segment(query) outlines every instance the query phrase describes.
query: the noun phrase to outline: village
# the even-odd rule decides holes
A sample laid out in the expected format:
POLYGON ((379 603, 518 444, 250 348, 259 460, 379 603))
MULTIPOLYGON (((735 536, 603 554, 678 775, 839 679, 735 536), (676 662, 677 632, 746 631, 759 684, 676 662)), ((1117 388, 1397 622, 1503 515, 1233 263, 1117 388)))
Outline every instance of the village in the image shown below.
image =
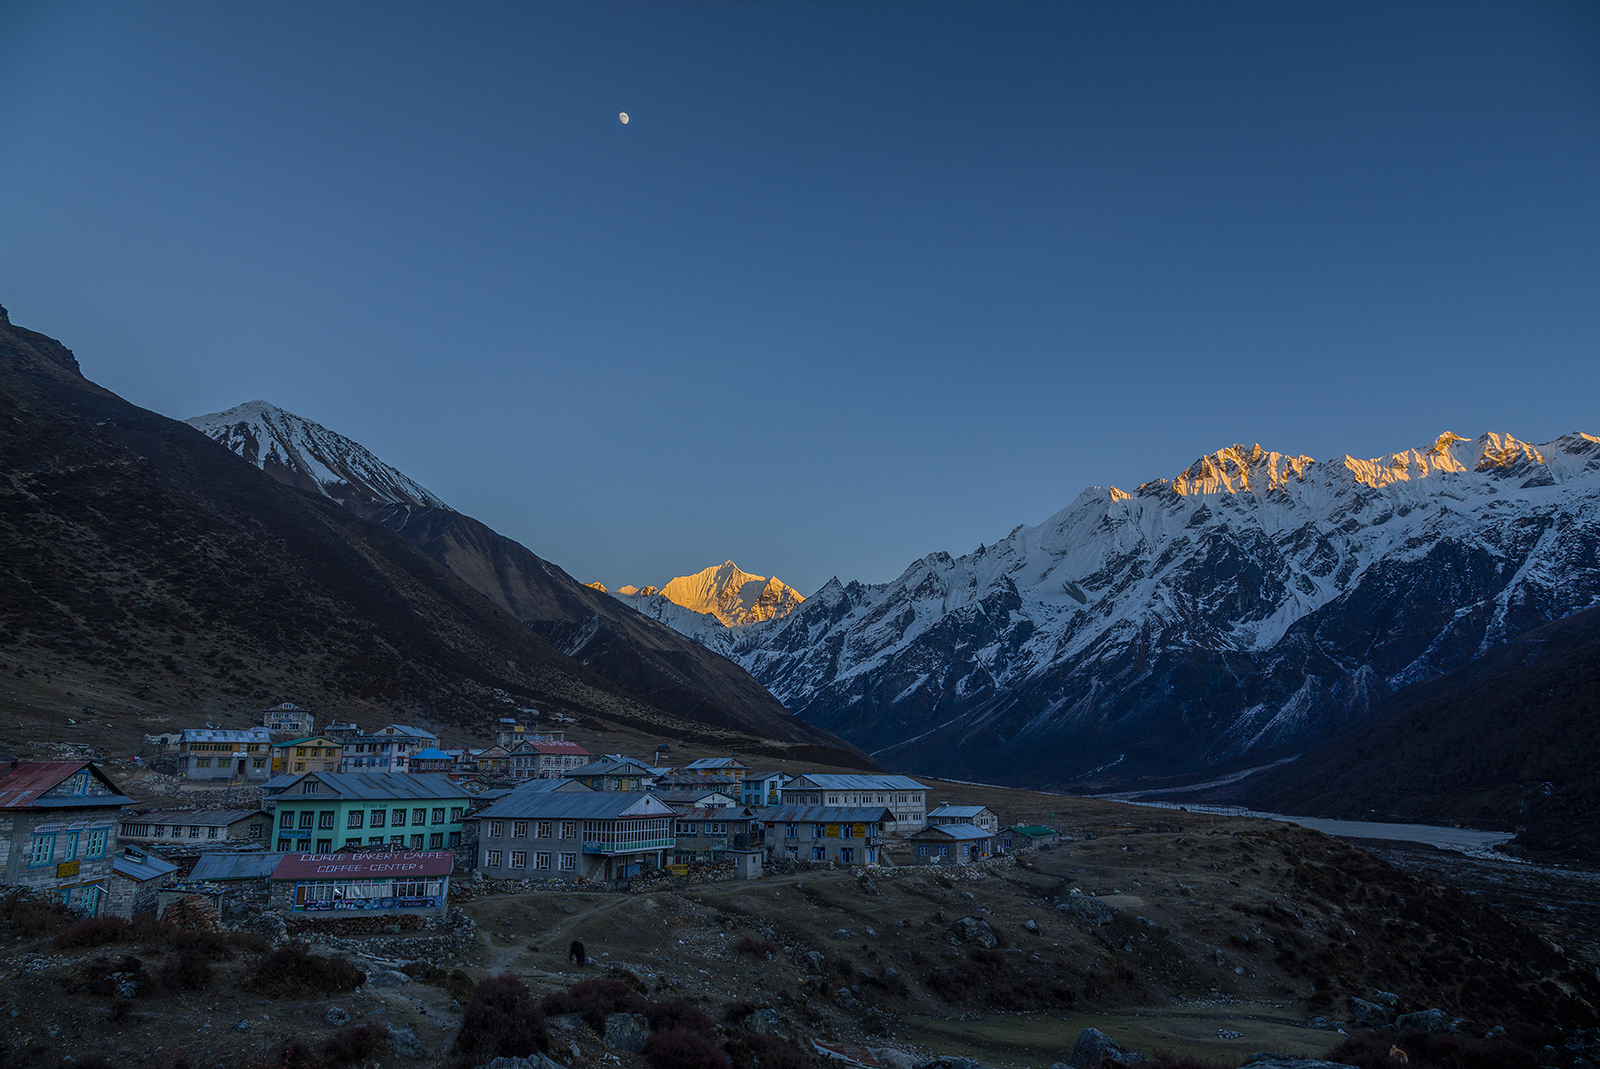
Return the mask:
POLYGON ((442 750, 440 736, 424 728, 392 723, 367 732, 352 722, 316 725, 312 711, 286 702, 261 711, 261 725, 245 729, 193 728, 145 739, 160 755, 134 766, 165 765, 188 787, 221 789, 222 805, 176 807, 131 798, 95 760, 13 761, 0 766, 0 885, 48 897, 83 916, 157 914, 185 897, 210 903, 219 915, 238 902, 305 919, 398 915, 444 919, 450 911, 452 881, 564 882, 589 891, 626 891, 653 878, 750 879, 811 866, 855 868, 968 864, 1058 840, 1058 832, 1040 825, 1005 826, 986 806, 930 802, 928 786, 903 775, 791 773, 748 767, 735 756, 701 758, 673 767, 665 743, 647 760, 591 753, 560 729, 536 729, 525 719, 502 719, 491 746, 442 750))

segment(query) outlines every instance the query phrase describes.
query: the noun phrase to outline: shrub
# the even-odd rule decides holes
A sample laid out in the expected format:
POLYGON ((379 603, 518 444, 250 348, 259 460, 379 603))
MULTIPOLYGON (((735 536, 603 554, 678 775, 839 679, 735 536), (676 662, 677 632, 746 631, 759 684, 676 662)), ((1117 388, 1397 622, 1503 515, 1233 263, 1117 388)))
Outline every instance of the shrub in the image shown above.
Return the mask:
POLYGON ((1391 1046, 1405 1051, 1408 1069, 1534 1069, 1546 1060, 1539 1048, 1550 1037, 1513 1035, 1484 1039, 1454 1035, 1434 1035, 1420 1031, 1410 1031, 1397 1038, 1393 1033, 1366 1034, 1349 1037, 1327 1056, 1331 1060, 1367 1069, 1392 1069, 1398 1061, 1390 1056, 1391 1046))
POLYGON ((73 921, 73 914, 57 901, 51 901, 29 893, 15 892, 0 899, 0 924, 7 933, 15 937, 31 937, 60 931, 73 921))
POLYGON ((801 1050, 790 1042, 772 1034, 741 1032, 730 1038, 725 1048, 735 1069, 754 1069, 758 1064, 761 1069, 810 1069, 811 1062, 801 1050))
POLYGON ((127 920, 114 916, 90 917, 68 926, 55 936, 53 943, 56 948, 95 947, 118 941, 126 937, 130 924, 127 920))
POLYGON ((304 943, 290 942, 263 957, 253 972, 241 982, 242 987, 266 994, 301 995, 328 995, 355 989, 366 979, 365 973, 345 959, 312 955, 304 943))
POLYGON ((61 981, 69 989, 107 998, 126 997, 118 990, 122 985, 132 983, 131 995, 144 995, 154 989, 154 981, 138 958, 130 955, 125 955, 115 962, 107 957, 102 956, 80 964, 74 981, 61 981))
POLYGON ((547 1047, 548 1039, 544 1027, 544 1016, 524 985, 512 976, 503 974, 487 977, 474 986, 465 1008, 461 1027, 452 1048, 459 1064, 471 1066, 481 1065, 501 1056, 522 1058, 547 1047))
POLYGON ((209 987, 213 980, 214 972, 206 954, 199 949, 188 948, 172 952, 160 970, 160 980, 165 987, 175 990, 196 990, 209 987))
POLYGON ((627 981, 613 979, 594 979, 580 982, 565 992, 556 992, 543 998, 541 1008, 546 1016, 578 1014, 597 1032, 603 1031, 605 1016, 614 1013, 645 1013, 650 1006, 627 981))
POLYGON ((1053 975, 1020 971, 998 951, 979 948, 971 951, 967 957, 933 970, 924 977, 928 989, 945 1002, 956 1004, 977 1000, 999 1011, 1069 1008, 1076 1004, 1078 994, 1069 984, 1053 975))
POLYGON ((335 1032, 324 1042, 322 1050, 326 1064, 334 1066, 345 1066, 364 1061, 376 1052, 388 1033, 386 1025, 365 1023, 356 1025, 348 1025, 335 1032))
POLYGON ((736 952, 762 958, 769 955, 776 956, 776 947, 769 941, 756 939, 747 935, 741 938, 736 946, 736 952))
POLYGON ((673 999, 649 1005, 646 1014, 652 1032, 663 1032, 680 1029, 712 1037, 716 1036, 716 1027, 711 1018, 691 1002, 683 999, 673 999))
POLYGON ((683 1028, 673 1028, 665 1031, 652 1032, 643 1049, 644 1055, 653 1069, 730 1069, 729 1059, 713 1037, 683 1028))

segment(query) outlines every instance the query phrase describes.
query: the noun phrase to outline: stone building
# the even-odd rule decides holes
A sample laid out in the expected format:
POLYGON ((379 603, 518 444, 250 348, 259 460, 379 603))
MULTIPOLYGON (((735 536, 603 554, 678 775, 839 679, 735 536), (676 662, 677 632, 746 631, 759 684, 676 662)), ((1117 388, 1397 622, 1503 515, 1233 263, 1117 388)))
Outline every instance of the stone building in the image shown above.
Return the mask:
POLYGON ((858 865, 881 864, 885 835, 894 818, 893 811, 881 806, 786 806, 756 809, 756 818, 765 828, 765 848, 770 858, 858 865))
POLYGON ((179 745, 178 774, 192 780, 233 780, 264 781, 270 778, 271 738, 265 726, 240 730, 208 729, 184 729, 179 745))
POLYGON ((832 774, 812 773, 791 781, 781 789, 782 805, 845 806, 889 806, 894 817, 888 829, 891 833, 904 834, 916 831, 926 824, 928 787, 906 776, 887 774, 832 774))
POLYGON ((90 915, 101 913, 108 892, 117 845, 117 825, 122 808, 132 803, 100 769, 88 761, 11 762, 0 766, 0 884, 51 894, 69 907, 90 915))

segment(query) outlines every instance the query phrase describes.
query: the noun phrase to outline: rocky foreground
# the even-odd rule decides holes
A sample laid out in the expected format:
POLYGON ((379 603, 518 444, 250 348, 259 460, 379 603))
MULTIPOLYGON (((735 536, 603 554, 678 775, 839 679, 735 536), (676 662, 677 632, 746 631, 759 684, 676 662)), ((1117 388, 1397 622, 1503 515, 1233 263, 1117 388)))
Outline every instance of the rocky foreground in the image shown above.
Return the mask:
POLYGON ((122 933, 111 944, 59 946, 59 930, 11 910, 0 947, 0 1063, 21 1066, 93 1065, 488 1065, 496 1056, 542 1054, 571 1069, 767 1069, 799 1069, 822 1058, 816 1042, 899 1069, 954 1057, 996 1067, 1094 1064, 1073 1052, 1086 1028, 1161 1065, 1164 1051, 1202 1065, 1237 1065, 1266 1050, 1291 1058, 1329 1058, 1358 1040, 1411 1051, 1410 1065, 1447 1064, 1429 1043, 1499 1043, 1537 1052, 1531 1064, 1582 1066, 1600 1006, 1596 969, 1466 896, 1405 873, 1339 841, 1291 826, 1055 799, 1056 821, 1073 841, 1020 858, 948 870, 795 870, 752 882, 678 882, 627 895, 463 881, 457 916, 447 929, 343 933, 324 928, 298 932, 251 914, 216 936, 122 933), (526 1017, 528 1049, 461 1044, 526 1017), (481 1024, 486 977, 506 985, 495 1026, 481 1024), (606 1021, 620 1014, 634 1022, 627 1040, 606 1021), (574 939, 586 945, 587 963, 568 960, 574 939), (327 964, 347 960, 361 979, 327 964), (309 940, 310 959, 292 941, 309 940))

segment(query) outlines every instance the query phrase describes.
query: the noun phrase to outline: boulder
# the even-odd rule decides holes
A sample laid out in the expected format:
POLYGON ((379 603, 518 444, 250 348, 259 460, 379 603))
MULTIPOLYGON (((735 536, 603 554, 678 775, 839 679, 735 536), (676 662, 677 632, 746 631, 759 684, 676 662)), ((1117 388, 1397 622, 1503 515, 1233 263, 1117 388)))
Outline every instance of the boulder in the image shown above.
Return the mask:
POLYGON ((1085 923, 1101 925, 1110 923, 1114 915, 1112 907, 1089 895, 1072 895, 1056 904, 1055 909, 1085 923))
POLYGON ((1438 1035, 1455 1033, 1459 1031, 1459 1022, 1444 1010, 1436 1008, 1432 1008, 1402 1015, 1394 1020, 1394 1026, 1400 1031, 1419 1030, 1438 1035))
POLYGON ((981 919, 969 916, 964 917, 950 925, 945 934, 947 941, 953 945, 970 944, 991 949, 998 945, 998 939, 988 923, 981 919))
POLYGON ((779 1020, 776 1010, 770 1007, 759 1007, 750 1011, 738 1019, 736 1023, 749 1032, 761 1034, 771 1033, 777 1029, 779 1020))
POLYGON ((1024 929, 1031 934, 1037 934, 1040 929, 1036 921, 1029 917, 1022 925, 1024 929))
POLYGON ((411 1028, 396 1027, 392 1025, 388 1027, 387 1042, 391 1049, 404 1057, 415 1058, 421 1058, 426 1056, 427 1052, 426 1048, 411 1028))
POLYGON ((330 1025, 339 1026, 346 1024, 351 1020, 350 1014, 340 1007, 335 1006, 330 1008, 324 1016, 325 1021, 330 1025))
POLYGON ((1355 1025, 1370 1028, 1389 1028, 1393 1022, 1393 1013, 1386 1006, 1353 996, 1350 1000, 1351 1008, 1351 1019, 1355 1025))
POLYGON ((852 939, 854 934, 847 929, 835 929, 831 934, 831 938, 842 941, 852 939))
POLYGON ((603 1037, 607 1045, 617 1050, 635 1054, 641 1054, 650 1033, 647 1018, 641 1014, 615 1013, 606 1016, 603 1037))
POLYGON ((894 1048, 869 1048, 869 1052, 887 1069, 915 1069, 917 1062, 916 1057, 904 1051, 894 1048))
POLYGON ((412 978, 406 974, 397 970, 389 969, 373 969, 368 972, 366 980, 367 985, 377 988, 390 988, 402 986, 413 982, 412 978))
POLYGON ((1081 1031, 1065 1064, 1066 1069, 1098 1069, 1104 1059, 1111 1058, 1125 1063, 1143 1060, 1141 1056, 1124 1048, 1094 1027, 1081 1031))

